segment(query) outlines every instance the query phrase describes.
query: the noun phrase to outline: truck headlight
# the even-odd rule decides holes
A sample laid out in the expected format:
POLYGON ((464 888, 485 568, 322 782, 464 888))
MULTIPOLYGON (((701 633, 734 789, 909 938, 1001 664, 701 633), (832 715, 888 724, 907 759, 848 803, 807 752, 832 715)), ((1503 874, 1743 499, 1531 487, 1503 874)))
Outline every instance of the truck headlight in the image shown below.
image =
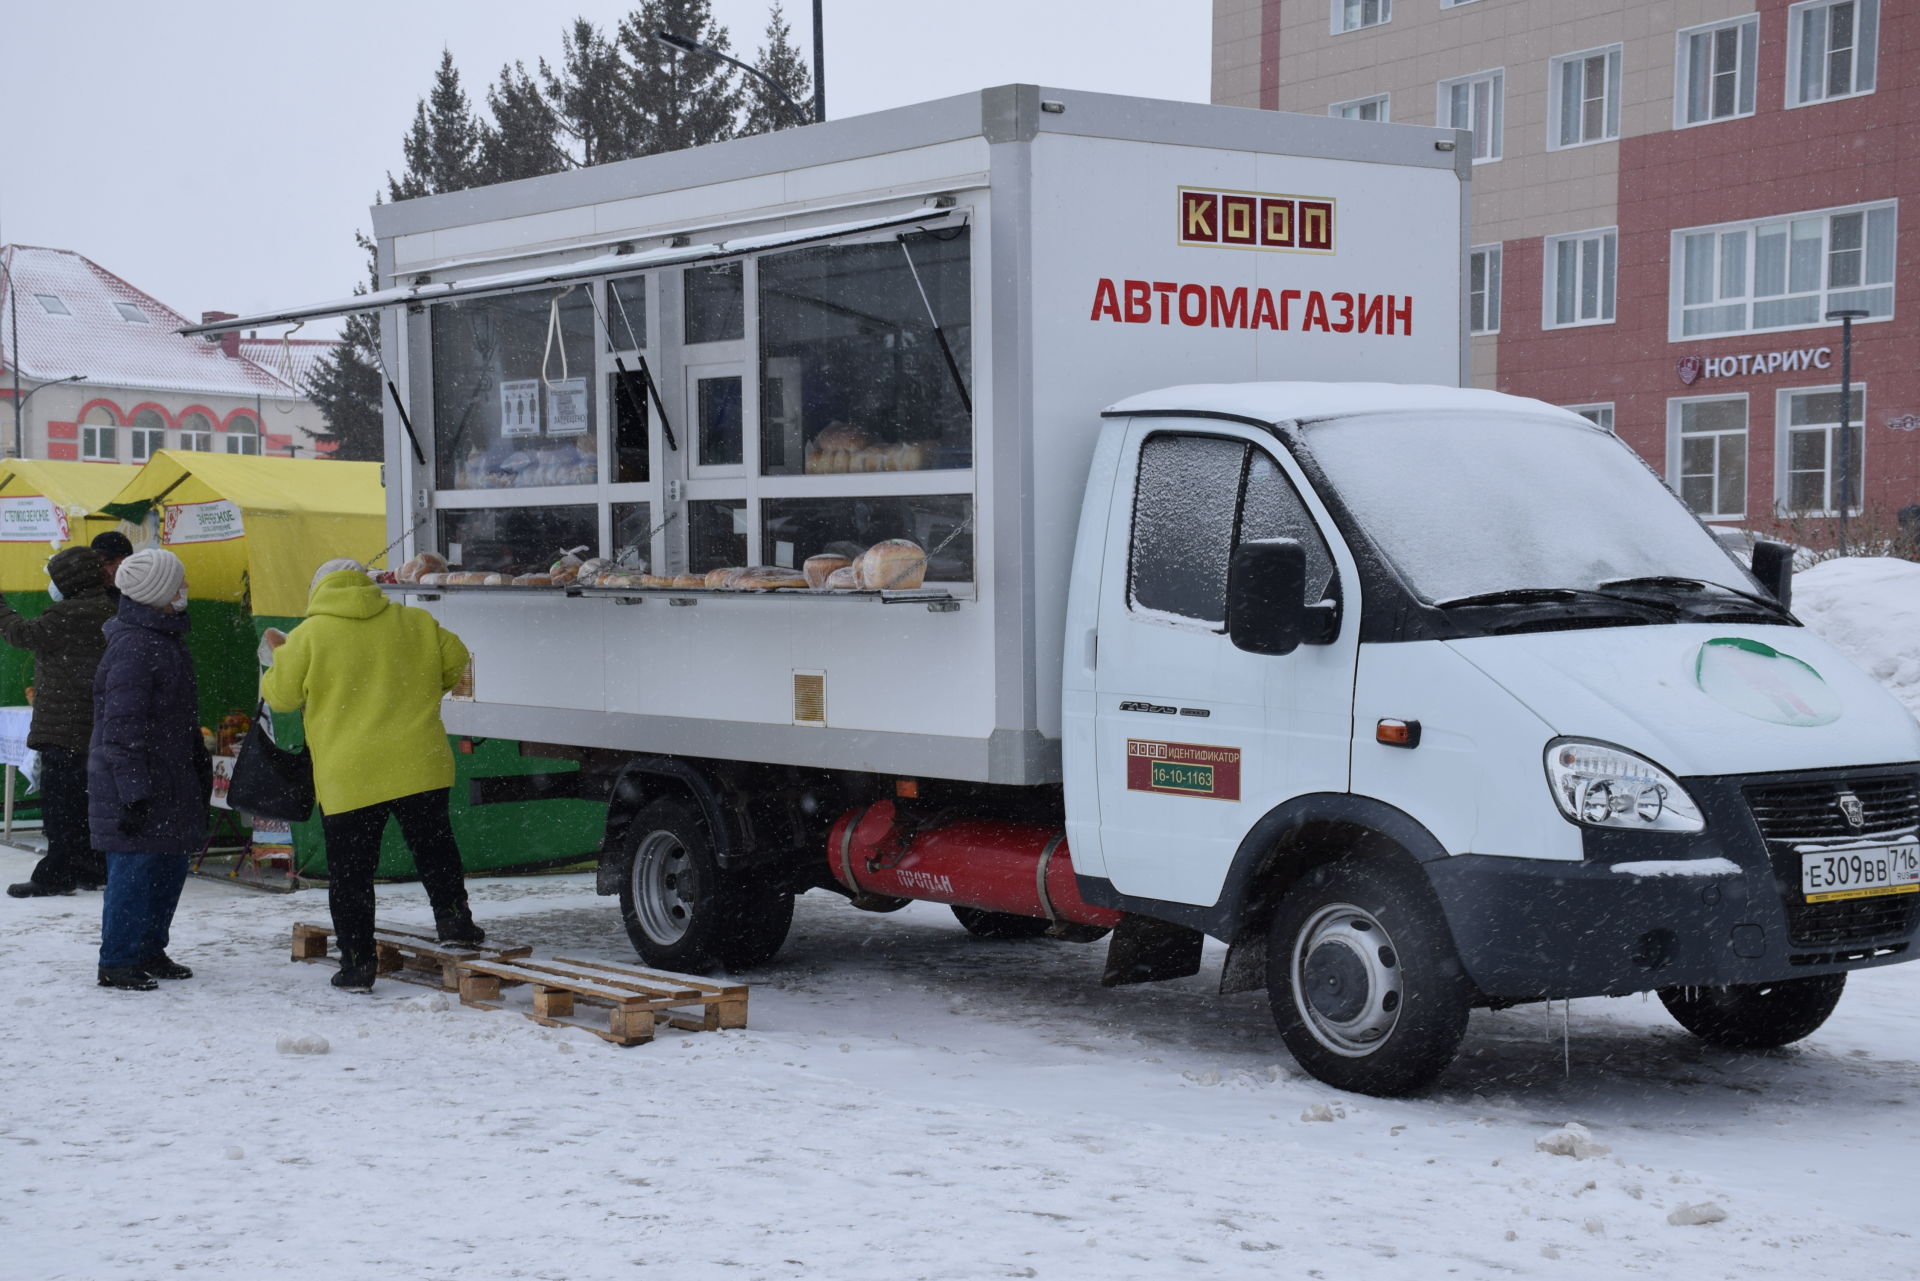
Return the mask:
POLYGON ((1556 804, 1567 819, 1585 826, 1638 831, 1698 832, 1706 825, 1698 807, 1675 778, 1645 758, 1609 744, 1575 739, 1558 739, 1548 745, 1545 756, 1546 769, 1556 804))

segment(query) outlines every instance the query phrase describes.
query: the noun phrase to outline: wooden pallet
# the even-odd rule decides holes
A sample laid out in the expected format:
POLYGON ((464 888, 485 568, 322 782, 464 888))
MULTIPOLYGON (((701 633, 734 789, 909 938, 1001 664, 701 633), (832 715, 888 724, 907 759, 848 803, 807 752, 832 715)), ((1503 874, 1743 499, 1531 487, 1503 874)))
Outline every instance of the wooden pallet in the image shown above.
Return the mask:
POLYGON ((502 986, 526 985, 532 989, 532 1008, 525 1016, 543 1025, 580 1027, 622 1047, 643 1044, 653 1040, 658 1019, 672 1027, 693 1031, 746 1027, 748 991, 744 985, 723 985, 688 976, 644 971, 602 962, 560 958, 550 961, 504 958, 460 961, 459 993, 463 1004, 497 1010, 502 986), (606 1011, 606 1029, 580 1020, 577 1009, 582 1004, 606 1011))
MULTIPOLYGON (((433 934, 398 928, 377 928, 374 935, 377 972, 382 976, 448 991, 458 991, 460 984, 459 966, 466 961, 481 959, 506 960, 531 956, 532 946, 486 942, 476 946, 439 942, 433 934)), ((329 959, 328 942, 334 933, 332 927, 299 922, 293 926, 292 960, 320 960, 329 959)))

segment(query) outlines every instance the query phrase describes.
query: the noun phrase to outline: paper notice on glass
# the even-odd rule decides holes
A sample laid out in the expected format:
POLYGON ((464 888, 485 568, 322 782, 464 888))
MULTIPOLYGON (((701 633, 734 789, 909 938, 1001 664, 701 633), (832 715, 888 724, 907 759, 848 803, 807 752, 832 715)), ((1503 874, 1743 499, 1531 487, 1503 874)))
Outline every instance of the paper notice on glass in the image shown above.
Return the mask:
POLYGON ((540 383, 538 379, 502 381, 499 386, 501 417, 501 435, 508 437, 538 435, 540 431, 540 383))
POLYGON ((555 437, 586 434, 589 429, 588 406, 588 380, 583 377, 557 381, 547 389, 548 434, 555 437))

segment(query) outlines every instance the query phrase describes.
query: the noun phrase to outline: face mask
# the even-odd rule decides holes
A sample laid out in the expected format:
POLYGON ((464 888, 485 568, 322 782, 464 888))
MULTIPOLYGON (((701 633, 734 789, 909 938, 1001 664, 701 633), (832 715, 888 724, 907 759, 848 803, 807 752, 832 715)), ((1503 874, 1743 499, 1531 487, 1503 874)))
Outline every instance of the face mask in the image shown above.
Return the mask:
POLYGON ((51 600, 57 603, 65 599, 57 584, 50 580, 48 590, 51 600))
POLYGON ((172 608, 175 613, 183 614, 187 611, 188 603, 187 589, 183 586, 172 602, 172 608))

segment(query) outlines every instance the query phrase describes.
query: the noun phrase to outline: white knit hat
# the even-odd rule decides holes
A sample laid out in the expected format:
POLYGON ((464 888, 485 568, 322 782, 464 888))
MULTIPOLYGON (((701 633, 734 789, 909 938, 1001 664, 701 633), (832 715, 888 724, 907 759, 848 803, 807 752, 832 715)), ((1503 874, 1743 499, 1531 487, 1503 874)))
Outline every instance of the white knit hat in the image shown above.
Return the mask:
POLYGON ((366 573, 365 566, 356 560, 344 557, 331 559, 321 564, 316 570, 310 583, 309 594, 317 589, 323 579, 331 574, 346 571, 366 573))
POLYGON ((184 565, 176 555, 163 549, 148 549, 133 553, 122 561, 115 575, 115 584, 125 596, 143 605, 157 607, 175 599, 184 583, 185 577, 184 565))

